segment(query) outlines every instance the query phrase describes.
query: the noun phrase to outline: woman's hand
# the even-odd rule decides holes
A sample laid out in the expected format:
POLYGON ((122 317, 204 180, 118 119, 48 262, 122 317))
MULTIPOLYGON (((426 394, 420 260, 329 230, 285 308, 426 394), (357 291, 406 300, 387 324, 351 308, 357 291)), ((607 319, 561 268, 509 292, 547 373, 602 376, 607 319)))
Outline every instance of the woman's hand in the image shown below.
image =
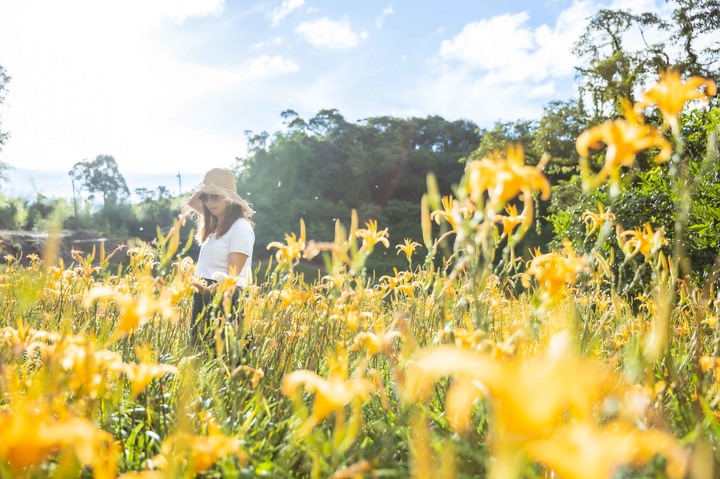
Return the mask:
POLYGON ((208 295, 213 293, 213 291, 212 287, 207 286, 207 285, 204 281, 198 280, 193 280, 192 285, 198 293, 208 295))

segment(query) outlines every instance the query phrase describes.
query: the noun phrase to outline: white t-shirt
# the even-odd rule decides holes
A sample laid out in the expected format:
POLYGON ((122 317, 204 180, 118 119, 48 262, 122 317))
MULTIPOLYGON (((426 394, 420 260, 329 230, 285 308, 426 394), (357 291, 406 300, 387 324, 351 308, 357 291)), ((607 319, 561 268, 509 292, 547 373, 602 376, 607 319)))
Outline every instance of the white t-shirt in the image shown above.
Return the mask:
POLYGON ((246 287, 251 281, 251 274, 252 252, 255 239, 254 231, 248 220, 240 217, 222 237, 216 238, 215 233, 210 234, 201 247, 196 267, 195 276, 201 278, 218 280, 228 275, 229 253, 241 253, 249 256, 240 274, 236 284, 241 287, 246 287))

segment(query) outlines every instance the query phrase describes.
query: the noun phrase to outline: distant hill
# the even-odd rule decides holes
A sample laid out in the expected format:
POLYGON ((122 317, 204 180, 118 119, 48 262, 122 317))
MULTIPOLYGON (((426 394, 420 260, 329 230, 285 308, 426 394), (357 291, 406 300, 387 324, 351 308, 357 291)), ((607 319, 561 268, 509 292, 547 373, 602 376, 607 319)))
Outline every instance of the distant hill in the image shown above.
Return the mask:
MULTIPOLYGON (((8 181, 0 182, 0 191, 6 196, 27 199, 34 199, 39 194, 49 198, 59 198, 72 199, 72 183, 67 171, 47 171, 17 168, 13 168, 5 171, 8 181)), ((178 173, 169 172, 165 174, 147 174, 139 173, 123 175, 131 194, 130 200, 134 202, 138 200, 135 190, 139 188, 156 189, 160 186, 164 186, 171 194, 176 195, 189 192, 203 179, 203 173, 180 173, 181 186, 178 180, 178 173)))

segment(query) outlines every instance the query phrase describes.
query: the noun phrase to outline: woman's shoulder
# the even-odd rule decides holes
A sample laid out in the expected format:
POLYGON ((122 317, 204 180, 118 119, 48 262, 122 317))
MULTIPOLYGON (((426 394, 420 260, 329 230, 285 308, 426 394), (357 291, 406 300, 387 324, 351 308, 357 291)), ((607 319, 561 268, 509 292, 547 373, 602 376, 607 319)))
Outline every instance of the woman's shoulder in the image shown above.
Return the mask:
POLYGON ((229 230, 234 231, 244 232, 249 231, 254 233, 252 223, 248 219, 244 218, 238 218, 233 224, 229 230))

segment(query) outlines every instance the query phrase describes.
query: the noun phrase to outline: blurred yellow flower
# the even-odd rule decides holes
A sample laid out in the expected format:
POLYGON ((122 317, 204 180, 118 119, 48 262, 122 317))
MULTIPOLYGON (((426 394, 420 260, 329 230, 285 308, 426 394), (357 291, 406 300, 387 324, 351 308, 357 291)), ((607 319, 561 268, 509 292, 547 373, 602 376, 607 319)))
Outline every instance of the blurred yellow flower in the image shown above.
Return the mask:
POLYGON ((347 360, 347 352, 341 350, 336 357, 331 357, 329 375, 326 379, 309 370, 297 370, 283 377, 281 387, 283 394, 293 399, 298 399, 298 387, 302 384, 307 392, 315 394, 315 399, 311 414, 306 423, 301 427, 301 431, 307 432, 316 424, 324 419, 334 412, 339 410, 357 398, 363 402, 369 399, 369 394, 375 390, 375 384, 371 381, 364 377, 356 377, 348 379, 347 360))
POLYGON ((640 151, 653 147, 659 147, 660 151, 654 160, 659 163, 665 161, 672 155, 672 148, 670 144, 656 128, 645 124, 641 116, 634 111, 629 101, 623 100, 625 119, 612 120, 591 128, 578 136, 576 143, 576 150, 582 158, 580 166, 584 184, 588 188, 595 188, 608 178, 612 188, 616 189, 619 182, 621 166, 631 166, 634 162, 636 156, 640 151), (607 146, 604 165, 595 177, 591 178, 590 168, 587 159, 590 155, 590 149, 599 149, 602 142, 607 146))
POLYGON ((242 449, 238 438, 226 436, 215 427, 209 427, 210 431, 207 436, 203 436, 180 432, 167 437, 161 445, 160 454, 153 458, 153 462, 161 468, 169 468, 169 464, 182 464, 186 461, 190 469, 194 472, 202 472, 210 469, 217 460, 229 455, 235 455, 243 465, 247 462, 247 455, 242 449))
POLYGON ((372 249, 377 243, 381 243, 387 248, 389 247, 388 232, 387 228, 381 231, 377 230, 377 220, 370 220, 365 223, 366 229, 357 229, 355 232, 355 236, 363 239, 363 248, 372 249))
POLYGON ((448 376, 453 378, 446 400, 446 412, 450 424, 461 432, 471 430, 473 404, 482 397, 490 402, 492 414, 489 433, 491 454, 494 458, 489 477, 519 477, 519 469, 523 459, 544 465, 564 477, 579 478, 608 478, 618 466, 626 464, 642 465, 651 461, 655 454, 662 454, 668 461, 667 472, 670 477, 683 478, 687 461, 686 455, 677 440, 670 435, 656 430, 634 427, 634 422, 608 421, 601 425, 599 421, 603 403, 615 397, 617 401, 627 384, 609 368, 575 354, 572 350, 567 332, 553 337, 547 350, 542 355, 498 361, 487 355, 450 346, 424 349, 412 356, 406 365, 406 380, 401 391, 404 400, 409 402, 428 401, 433 397, 436 380, 448 376))
POLYGON ((83 418, 56 414, 47 405, 24 401, 15 408, 11 408, 0 416, 0 429, 2 436, 0 443, 0 461, 7 463, 17 476, 25 468, 39 465, 60 451, 70 449, 82 464, 93 467, 95 477, 102 479, 115 478, 119 448, 110 434, 97 428, 91 421, 83 418))
POLYGON ((513 229, 524 222, 526 218, 523 214, 519 215, 518 214, 516 205, 508 205, 504 208, 508 216, 499 216, 495 217, 495 221, 502 223, 503 229, 502 236, 511 236, 513 229))
MULTIPOLYGON (((566 240, 564 242, 564 254, 554 251, 550 253, 540 255, 537 249, 535 257, 530 262, 530 264, 526 272, 529 276, 534 277, 539 287, 543 293, 543 298, 547 300, 552 300, 557 298, 565 289, 566 285, 574 285, 577 281, 579 274, 586 269, 586 263, 584 259, 576 254, 570 242, 566 240)), ((526 288, 530 287, 530 283, 527 277, 522 277, 523 284, 526 288)))
POLYGON ((150 286, 141 287, 141 293, 136 296, 125 293, 108 286, 98 286, 90 290, 84 300, 84 306, 89 309, 96 300, 116 303, 120 308, 119 321, 112 338, 117 339, 134 331, 152 319, 156 314, 160 314, 163 318, 176 321, 179 313, 167 302, 157 297, 153 291, 146 291, 150 286))
POLYGON ((362 349, 366 350, 368 356, 372 356, 381 351, 387 353, 392 351, 392 344, 394 339, 403 335, 398 331, 391 331, 387 333, 383 333, 361 332, 356 335, 353 341, 353 345, 350 350, 357 350, 362 349))
POLYGON ((430 219, 435 221, 438 225, 441 224, 441 218, 446 220, 450 225, 452 230, 456 232, 458 231, 458 220, 460 215, 467 217, 470 211, 465 208, 459 208, 458 203, 452 196, 447 195, 442 197, 441 202, 443 209, 430 212, 430 219))
POLYGON ((627 257, 633 257, 639 252, 646 258, 655 253, 664 245, 668 243, 664 236, 664 227, 654 231, 648 222, 643 227, 632 230, 623 231, 619 226, 617 229, 617 234, 618 244, 627 257))
POLYGON ((120 371, 127 377, 131 385, 131 392, 133 396, 137 396, 141 392, 142 392, 153 379, 160 378, 168 374, 177 374, 178 371, 176 367, 168 364, 155 364, 147 362, 140 362, 142 363, 132 364, 125 363, 120 367, 120 371))
POLYGON ((571 479, 606 479, 615 476, 621 466, 629 464, 634 465, 643 465, 648 463, 658 454, 662 455, 667 461, 666 469, 667 477, 680 479, 685 477, 688 459, 687 454, 680 446, 677 440, 667 433, 657 430, 643 430, 632 428, 625 424, 613 423, 595 427, 587 423, 577 423, 566 426, 550 437, 537 439, 527 446, 528 455, 533 459, 543 464, 561 477, 571 479))
POLYGON ((615 214, 609 211, 605 213, 603 203, 598 203, 598 213, 586 211, 581 215, 581 219, 586 223, 586 235, 589 236, 596 231, 608 221, 611 225, 615 220, 615 214))
POLYGON ((654 105, 661 111, 666 125, 670 126, 675 133, 679 131, 678 117, 687 101, 699 99, 705 101, 716 94, 716 85, 712 80, 693 75, 684 82, 680 74, 676 69, 669 68, 660 73, 660 79, 647 91, 642 94, 640 101, 635 108, 643 108, 649 105, 654 105), (705 93, 697 90, 704 85, 705 93))
POLYGON ((525 197, 525 201, 529 201, 534 190, 540 191, 543 199, 549 199, 551 190, 550 183, 538 167, 526 166, 524 162, 524 154, 521 144, 507 146, 504 158, 499 151, 494 151, 481 160, 474 160, 468 164, 466 172, 468 192, 472 201, 476 204, 481 203, 483 193, 487 192, 490 202, 490 206, 493 211, 499 211, 507 202, 522 193, 525 197))

